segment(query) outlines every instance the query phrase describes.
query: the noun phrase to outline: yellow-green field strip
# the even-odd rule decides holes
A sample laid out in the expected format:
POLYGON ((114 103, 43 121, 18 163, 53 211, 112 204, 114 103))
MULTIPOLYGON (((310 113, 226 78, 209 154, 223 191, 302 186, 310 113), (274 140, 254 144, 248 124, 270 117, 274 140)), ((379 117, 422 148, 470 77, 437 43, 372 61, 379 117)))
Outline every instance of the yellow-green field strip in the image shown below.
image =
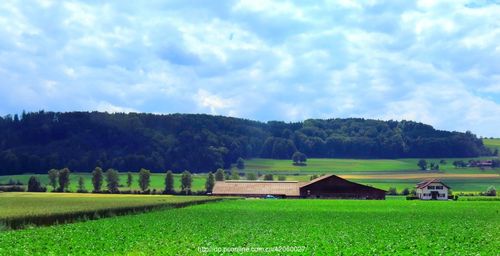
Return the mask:
POLYGON ((72 222, 80 220, 96 219, 107 217, 144 212, 162 208, 178 208, 198 204, 223 200, 217 197, 197 196, 141 195, 118 195, 104 194, 48 193, 0 193, 0 222, 6 229, 17 229, 32 225, 41 226, 72 222))

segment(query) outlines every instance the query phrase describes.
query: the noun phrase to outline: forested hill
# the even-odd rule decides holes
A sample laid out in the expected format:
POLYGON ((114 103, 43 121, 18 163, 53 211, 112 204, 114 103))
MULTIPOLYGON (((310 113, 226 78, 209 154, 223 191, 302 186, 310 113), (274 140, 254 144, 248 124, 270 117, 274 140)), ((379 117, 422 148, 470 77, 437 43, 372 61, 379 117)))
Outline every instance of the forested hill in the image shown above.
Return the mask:
POLYGON ((434 130, 431 126, 419 123, 406 121, 385 121, 358 119, 333 119, 323 120, 313 119, 295 123, 289 123, 273 121, 266 123, 228 117, 197 114, 181 114, 161 115, 132 113, 128 114, 119 113, 113 114, 94 112, 80 112, 58 113, 41 111, 36 113, 30 113, 0 118, 0 174, 8 174, 26 172, 44 172, 49 169, 67 167, 75 171, 88 171, 97 166, 122 170, 137 170, 144 167, 158 172, 170 169, 176 171, 189 170, 195 172, 212 171, 220 167, 226 167, 235 162, 238 157, 247 158, 257 157, 287 159, 296 151, 304 152, 308 157, 375 158, 427 157, 471 157, 490 154, 489 150, 484 147, 482 141, 472 134, 434 130))

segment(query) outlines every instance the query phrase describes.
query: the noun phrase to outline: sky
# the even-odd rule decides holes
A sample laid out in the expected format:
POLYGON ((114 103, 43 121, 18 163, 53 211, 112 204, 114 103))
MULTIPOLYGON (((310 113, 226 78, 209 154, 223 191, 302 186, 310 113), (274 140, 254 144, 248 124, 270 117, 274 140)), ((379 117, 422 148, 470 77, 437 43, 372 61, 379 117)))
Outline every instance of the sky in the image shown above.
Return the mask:
POLYGON ((439 129, 458 131, 470 130, 480 136, 500 137, 500 13, 500 1, 425 0, 357 1, 267 1, 263 0, 213 1, 102 1, 2 0, 0 4, 0 115, 42 110, 51 111, 85 111, 175 113, 202 113, 231 116, 263 121, 273 120, 298 121, 310 118, 333 118, 356 117, 387 120, 412 120, 430 124, 439 129))

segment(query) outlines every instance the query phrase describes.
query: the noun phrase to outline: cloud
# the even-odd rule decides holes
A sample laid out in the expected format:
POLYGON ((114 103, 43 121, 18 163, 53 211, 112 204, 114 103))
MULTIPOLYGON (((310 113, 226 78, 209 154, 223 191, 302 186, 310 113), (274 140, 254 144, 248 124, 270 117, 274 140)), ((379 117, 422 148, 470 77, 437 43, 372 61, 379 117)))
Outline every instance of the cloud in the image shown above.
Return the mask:
POLYGON ((470 130, 484 136, 498 136, 500 97, 500 48, 499 5, 492 1, 391 1, 373 0, 364 2, 354 1, 249 1, 245 0, 219 1, 208 4, 202 1, 179 1, 119 2, 33 0, 30 4, 7 0, 0 8, 0 114, 43 109, 60 111, 83 110, 98 110, 112 112, 143 112, 166 113, 176 112, 221 114, 260 120, 299 120, 307 118, 358 117, 390 119, 410 119, 431 124, 441 129, 466 131, 470 130))

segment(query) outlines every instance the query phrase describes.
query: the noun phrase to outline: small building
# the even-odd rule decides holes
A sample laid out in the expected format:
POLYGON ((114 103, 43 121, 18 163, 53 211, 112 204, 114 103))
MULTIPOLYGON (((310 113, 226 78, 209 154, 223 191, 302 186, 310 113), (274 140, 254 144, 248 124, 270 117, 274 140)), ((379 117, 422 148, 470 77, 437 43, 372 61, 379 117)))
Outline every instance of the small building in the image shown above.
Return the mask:
POLYGON ((437 179, 428 179, 430 180, 425 180, 421 182, 416 185, 416 195, 419 199, 426 200, 448 200, 449 191, 450 187, 445 184, 441 181, 437 179))
POLYGON ((385 199, 386 191, 368 186, 349 181, 335 175, 325 175, 309 182, 287 181, 254 181, 236 180, 220 181, 216 182, 212 192, 213 195, 224 196, 263 197, 269 195, 284 198, 327 198, 350 199, 377 199, 381 200, 385 199))

